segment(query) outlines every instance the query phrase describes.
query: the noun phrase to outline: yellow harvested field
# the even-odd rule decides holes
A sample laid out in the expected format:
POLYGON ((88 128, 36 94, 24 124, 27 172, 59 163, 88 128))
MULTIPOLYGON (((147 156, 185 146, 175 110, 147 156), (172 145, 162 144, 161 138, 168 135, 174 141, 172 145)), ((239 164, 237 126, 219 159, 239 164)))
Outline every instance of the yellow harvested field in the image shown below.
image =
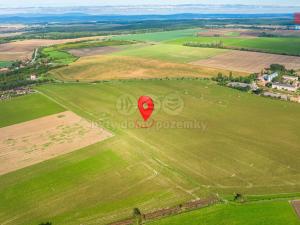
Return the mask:
MULTIPOLYGON (((187 77, 209 77, 216 76, 220 71, 224 74, 229 74, 229 70, 216 69, 200 66, 168 62, 158 60, 138 58, 139 57, 115 56, 93 56, 89 57, 83 57, 66 67, 51 71, 52 76, 58 79, 74 81, 74 80, 91 81, 101 80, 120 79, 144 78, 187 77)), ((247 75, 247 73, 237 73, 234 75, 247 75)))
POLYGON ((66 111, 61 113, 56 114, 33 120, 22 123, 9 126, 0 129, 0 175, 11 172, 55 157, 64 154, 74 151, 106 139, 113 135, 107 131, 88 122, 88 121, 69 111, 66 111))
POLYGON ((19 60, 30 59, 32 55, 34 49, 43 46, 47 46, 56 44, 60 44, 70 42, 74 42, 78 41, 87 40, 101 39, 104 37, 100 36, 95 36, 93 37, 87 37, 72 39, 61 39, 57 40, 41 39, 34 39, 19 41, 11 42, 3 44, 0 44, 0 61, 19 60))
POLYGON ((235 71, 247 72, 248 73, 259 72, 263 69, 268 67, 272 64, 281 64, 286 66, 286 68, 296 70, 300 69, 300 57, 271 54, 254 52, 242 51, 237 51, 233 50, 213 57, 208 59, 196 61, 191 63, 193 65, 208 66, 206 67, 216 68, 235 71))

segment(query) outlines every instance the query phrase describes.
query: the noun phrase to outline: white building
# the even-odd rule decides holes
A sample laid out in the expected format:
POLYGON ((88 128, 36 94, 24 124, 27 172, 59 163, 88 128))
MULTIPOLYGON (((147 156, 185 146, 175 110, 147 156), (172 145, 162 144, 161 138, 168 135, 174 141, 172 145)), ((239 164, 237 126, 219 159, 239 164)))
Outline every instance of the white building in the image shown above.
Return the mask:
POLYGON ((272 88, 280 90, 292 91, 293 92, 297 91, 298 88, 295 86, 287 84, 277 83, 273 83, 272 86, 272 88))
POLYGON ((266 80, 264 81, 271 82, 272 82, 273 79, 279 75, 278 72, 275 72, 275 73, 269 75, 269 74, 262 75, 264 76, 262 77, 266 80))

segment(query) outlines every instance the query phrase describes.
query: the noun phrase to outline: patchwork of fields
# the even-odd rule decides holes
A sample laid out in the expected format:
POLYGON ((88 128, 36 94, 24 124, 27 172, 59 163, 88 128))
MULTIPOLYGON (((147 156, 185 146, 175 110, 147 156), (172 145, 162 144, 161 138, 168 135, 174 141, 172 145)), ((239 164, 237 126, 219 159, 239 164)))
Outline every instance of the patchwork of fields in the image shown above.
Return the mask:
POLYGON ((287 199, 276 200, 271 196, 281 193, 295 197, 300 189, 300 135, 300 104, 268 99, 220 86, 208 79, 220 73, 226 75, 245 76, 253 72, 257 72, 273 63, 280 63, 291 69, 300 69, 300 57, 280 55, 275 54, 300 54, 300 42, 298 38, 250 38, 244 30, 233 32, 218 30, 224 37, 196 37, 197 33, 205 31, 200 29, 183 30, 114 36, 111 40, 83 41, 102 37, 93 37, 68 40, 26 40, 0 45, 0 67, 7 65, 6 60, 30 58, 34 48, 46 45, 61 44, 42 49, 45 59, 62 67, 48 71, 47 76, 65 81, 33 87, 39 92, 0 102, 0 224, 12 225, 33 224, 50 221, 54 224, 74 225, 81 224, 105 224, 132 216, 133 207, 138 207, 143 213, 180 204, 187 201, 216 195, 225 200, 226 204, 220 204, 156 221, 148 224, 212 225, 219 224, 239 224, 252 225, 260 223, 282 225, 295 225, 300 223, 287 199), (142 95, 150 95, 154 101, 155 109, 150 122, 152 126, 148 129, 139 129, 137 124, 144 124, 136 107, 136 101, 142 95), (246 51, 184 46, 187 42, 210 44, 221 42, 226 46, 275 53, 271 54, 246 51), (249 203, 241 205, 226 201, 236 193, 253 194, 249 203), (271 194, 269 199, 259 199, 266 194, 271 194))
POLYGON ((47 46, 56 44, 60 44, 70 42, 86 40, 100 38, 102 37, 85 37, 87 38, 67 39, 56 40, 40 39, 36 39, 26 40, 11 42, 3 44, 0 44, 0 61, 21 60, 23 60, 27 58, 30 59, 32 55, 34 49, 43 46, 47 46))
MULTIPOLYGON (((210 81, 196 80, 149 80, 147 81, 114 81, 98 84, 62 84, 46 85, 38 87, 41 92, 58 102, 65 108, 106 128, 116 134, 114 137, 65 155, 4 175, 0 177, 0 197, 1 223, 12 224, 36 223, 49 220, 56 224, 76 224, 81 223, 100 224, 128 217, 134 205, 144 211, 151 211, 156 208, 168 206, 199 197, 205 197, 215 193, 224 195, 241 192, 246 194, 296 192, 300 187, 299 149, 300 127, 297 116, 300 112, 298 105, 279 101, 266 99, 218 86, 210 81), (126 93, 135 98, 145 93, 153 97, 157 107, 153 118, 158 125, 148 129, 137 129, 129 125, 140 119, 139 113, 135 110, 130 114, 124 115, 115 107, 118 101, 126 93), (164 109, 163 104, 165 97, 170 94, 177 95, 184 101, 183 113, 176 115, 169 115, 164 109), (187 127, 171 126, 172 121, 194 121, 187 127)), ((22 111, 26 104, 14 105, 13 111, 22 111)), ((6 101, 6 106, 14 103, 6 101)), ((31 95, 26 98, 36 97, 31 95)))
POLYGON ((0 129, 0 175, 41 162, 84 147, 95 143, 112 136, 110 133, 97 127, 92 127, 90 123, 73 113, 68 111, 49 116, 10 126, 6 127, 0 129))
MULTIPOLYGON (((230 70, 222 70, 205 67, 195 66, 179 63, 166 62, 164 61, 150 59, 146 59, 139 57, 117 56, 92 56, 90 57, 83 57, 78 60, 67 67, 57 69, 51 71, 51 76, 61 80, 74 81, 78 80, 81 81, 91 81, 115 79, 145 78, 151 78, 194 77, 210 77, 215 76, 218 72, 222 72, 224 74, 229 74, 230 70)), ((234 75, 247 75, 247 73, 238 72, 234 75)))
POLYGON ((267 52, 269 53, 293 55, 299 55, 300 49, 300 38, 277 38, 279 37, 271 38, 249 38, 215 37, 183 37, 185 38, 180 38, 176 40, 167 41, 167 43, 173 44, 177 44, 182 45, 189 42, 194 43, 199 43, 206 44, 217 43, 222 42, 224 46, 240 48, 244 48, 248 49, 267 52))

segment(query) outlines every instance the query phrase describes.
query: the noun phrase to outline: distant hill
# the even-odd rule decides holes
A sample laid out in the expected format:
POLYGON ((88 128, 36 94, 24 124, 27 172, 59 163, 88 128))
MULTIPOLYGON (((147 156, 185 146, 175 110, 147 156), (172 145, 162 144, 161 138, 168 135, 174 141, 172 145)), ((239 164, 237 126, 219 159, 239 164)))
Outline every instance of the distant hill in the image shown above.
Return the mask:
POLYGON ((134 21, 157 20, 183 20, 206 19, 265 19, 282 19, 292 21, 293 17, 293 14, 287 14, 289 13, 281 14, 202 14, 186 13, 166 15, 95 15, 83 13, 61 13, 57 14, 51 13, 52 14, 40 13, 27 13, 5 14, 0 14, 0 23, 23 23, 27 24, 38 23, 50 23, 83 22, 92 22, 101 21, 105 22, 112 21, 110 22, 123 21, 134 21))

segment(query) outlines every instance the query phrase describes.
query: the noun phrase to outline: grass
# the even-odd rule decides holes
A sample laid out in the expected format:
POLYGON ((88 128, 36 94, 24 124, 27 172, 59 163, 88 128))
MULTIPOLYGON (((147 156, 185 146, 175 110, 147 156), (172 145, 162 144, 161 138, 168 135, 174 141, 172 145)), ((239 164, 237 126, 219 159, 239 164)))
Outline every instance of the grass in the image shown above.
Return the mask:
MULTIPOLYGON (((91 113, 105 125, 126 121, 133 121, 140 118, 139 114, 136 110, 132 116, 121 116, 116 109, 116 104, 118 97, 125 93, 129 93, 137 98, 144 93, 155 95, 157 100, 157 112, 153 119, 160 121, 168 121, 195 120, 205 123, 207 127, 205 131, 194 129, 150 129, 146 130, 134 129, 115 129, 114 131, 133 134, 153 146, 156 146, 148 150, 168 161, 171 165, 175 162, 175 168, 185 174, 203 184, 209 185, 211 190, 220 190, 231 193, 238 189, 250 193, 295 191, 298 184, 299 176, 297 172, 299 168, 296 158, 299 146, 298 139, 300 134, 298 130, 300 126, 296 116, 300 111, 298 104, 288 103, 259 97, 217 86, 207 81, 171 80, 167 81, 154 80, 150 81, 118 81, 99 84, 77 84, 67 86, 61 85, 42 87, 42 91, 50 95, 58 98, 74 110, 84 109, 91 113), (170 116, 161 109, 163 98, 170 93, 175 93, 181 96, 184 102, 184 110, 179 116, 170 116), (279 121, 270 126, 270 121, 279 121), (261 124, 258 131, 257 124, 261 124), (159 148, 159 153, 154 149, 159 148), (252 125, 249 121, 255 121, 252 125), (73 108, 72 102, 76 103, 73 108), (76 97, 72 93, 77 93, 76 97), (263 189, 268 186, 268 190, 263 189)), ((126 141, 131 136, 127 134, 123 137, 126 141)))
POLYGON ((168 43, 177 44, 181 45, 188 42, 203 43, 207 44, 208 43, 214 43, 222 41, 225 47, 226 46, 230 47, 245 48, 260 51, 278 54, 284 54, 299 55, 300 49, 300 38, 280 38, 276 37, 272 38, 262 38, 264 37, 256 38, 234 38, 228 37, 230 38, 222 37, 187 37, 185 38, 180 38, 176 40, 169 41, 168 43))
MULTIPOLYGON (((51 71, 50 75, 56 79, 72 81, 78 80, 81 81, 91 81, 115 79, 145 78, 186 77, 209 77, 216 76, 220 71, 224 74, 229 74, 230 71, 196 66, 178 63, 166 62, 165 61, 144 59, 141 57, 115 56, 107 55, 105 56, 99 56, 83 57, 78 60, 67 67, 57 69, 51 71)), ((234 73, 234 75, 248 75, 245 73, 234 73)))
POLYGON ((195 48, 178 45, 164 44, 159 44, 155 45, 150 46, 127 50, 115 53, 114 55, 126 56, 130 56, 146 58, 155 59, 166 61, 176 62, 181 63, 186 63, 202 59, 207 59, 222 53, 226 52, 227 50, 220 49, 204 48, 195 48))
MULTIPOLYGON (((51 221, 55 224, 104 224, 130 216, 134 207, 139 207, 144 213, 159 208, 174 205, 198 197, 205 197, 214 193, 222 195, 231 195, 235 192, 246 194, 273 194, 295 192, 300 188, 299 142, 300 134, 300 123, 298 119, 300 108, 297 104, 263 98, 216 85, 210 81, 198 80, 150 80, 144 81, 132 80, 130 81, 113 81, 96 84, 52 84, 36 87, 42 92, 64 105, 66 109, 71 110, 81 116, 100 124, 114 133, 115 137, 86 148, 0 177, 0 223, 13 224, 37 224, 44 221, 51 221), (142 95, 151 95, 155 103, 155 111, 151 119, 157 121, 156 126, 148 129, 134 129, 135 121, 142 122, 139 113, 135 108, 132 114, 122 114, 117 110, 118 99, 128 93, 135 99, 142 95), (171 94, 181 96, 184 105, 183 111, 177 115, 167 114, 164 98, 171 94), (194 128, 180 126, 180 121, 193 121, 194 128)), ((264 222, 261 211, 269 206, 264 204, 256 209, 247 204, 244 209, 234 205, 218 210, 218 219, 239 221, 247 211, 254 210, 252 216, 247 217, 247 224, 257 224, 259 218, 264 222), (238 210, 231 219, 231 210, 238 210)), ((273 221, 270 215, 274 211, 279 225, 282 218, 293 221, 295 216, 284 211, 279 215, 283 207, 266 210, 266 219, 273 221)), ((210 221, 214 221, 212 214, 205 214, 210 221)), ((10 111, 19 111, 17 105, 10 111)))
POLYGON ((3 68, 11 66, 12 62, 10 61, 0 61, 0 68, 3 68))
POLYGON ((265 225, 273 224, 280 225, 299 225, 300 222, 288 201, 273 201, 271 202, 265 202, 242 204, 243 205, 227 204, 217 205, 194 211, 170 217, 146 224, 153 225, 216 225, 214 224, 223 225, 227 225, 231 224, 238 225, 258 225, 256 224, 265 225))
POLYGON ((0 101, 0 127, 2 127, 11 125, 45 116, 64 111, 64 109, 60 106, 39 94, 33 94, 25 96, 17 97, 7 101, 0 101))
POLYGON ((135 34, 123 35, 113 37, 113 39, 118 40, 129 40, 142 41, 159 42, 168 40, 175 39, 183 37, 193 36, 200 31, 202 31, 199 29, 186 29, 182 30, 167 31, 161 32, 152 32, 139 34, 135 34))

